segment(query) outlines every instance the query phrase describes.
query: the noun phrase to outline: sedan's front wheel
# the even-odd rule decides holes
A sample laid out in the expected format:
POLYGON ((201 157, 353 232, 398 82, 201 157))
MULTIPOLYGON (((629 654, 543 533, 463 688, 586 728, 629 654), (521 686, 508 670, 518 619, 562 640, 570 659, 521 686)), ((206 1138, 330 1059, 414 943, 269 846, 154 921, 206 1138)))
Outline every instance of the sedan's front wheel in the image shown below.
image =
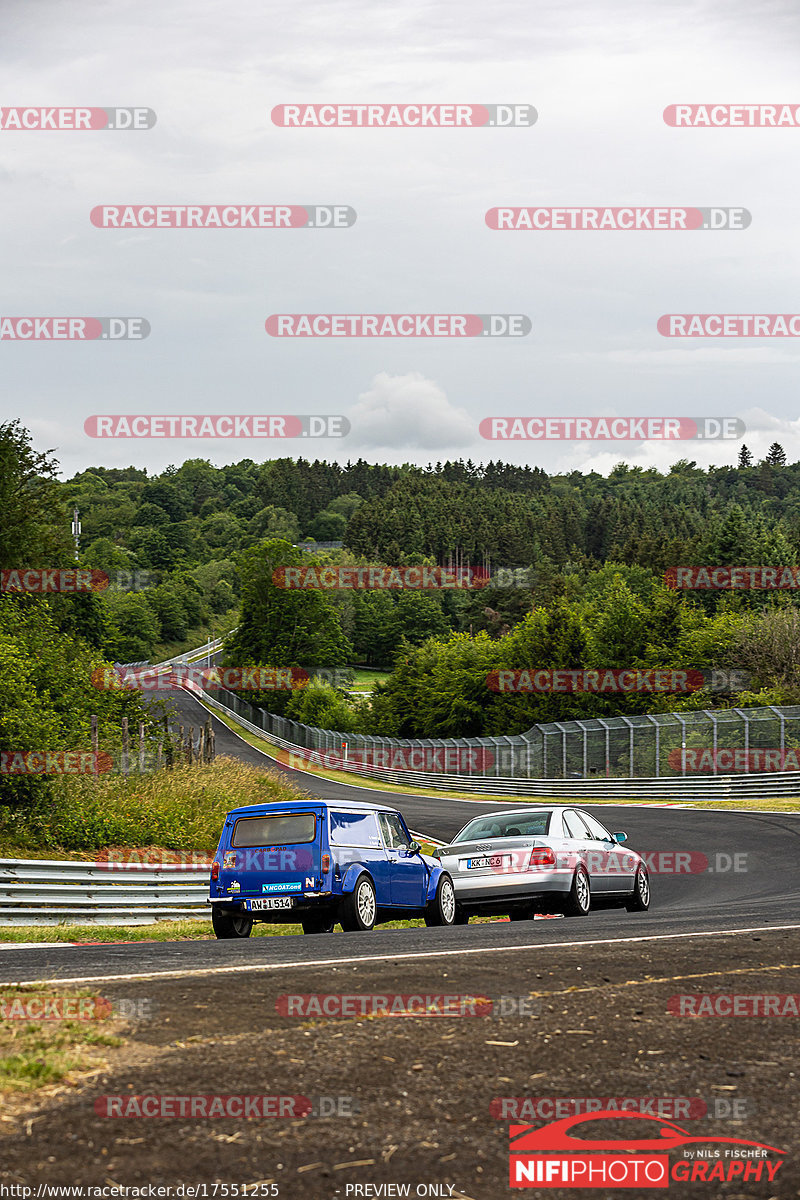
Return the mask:
POLYGON ((426 926, 449 926, 455 924, 456 908, 455 894, 452 881, 449 875, 442 874, 439 880, 435 897, 426 908, 424 918, 426 926))
POLYGON ((633 894, 630 899, 626 901, 625 908, 630 912, 638 912, 645 911, 649 908, 650 900, 650 889, 648 872, 644 866, 640 865, 637 870, 633 894))
POLYGON ((362 874, 357 881, 354 891, 346 895, 343 899, 340 911, 340 922, 344 931, 368 931, 373 929, 377 914, 377 909, 374 885, 368 875, 362 874))
POLYGON ((562 911, 565 916, 587 916, 591 906, 591 897, 589 877, 584 868, 579 866, 574 875, 571 888, 563 903, 562 911))

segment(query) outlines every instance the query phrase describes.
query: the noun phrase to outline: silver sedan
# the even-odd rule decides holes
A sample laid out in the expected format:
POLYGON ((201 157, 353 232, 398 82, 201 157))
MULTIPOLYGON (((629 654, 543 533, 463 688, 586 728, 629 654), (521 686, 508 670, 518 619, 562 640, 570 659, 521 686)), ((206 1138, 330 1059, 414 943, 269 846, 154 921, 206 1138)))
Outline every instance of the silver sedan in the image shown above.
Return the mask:
POLYGON ((489 814, 473 819, 456 836, 450 845, 437 848, 435 854, 452 877, 457 900, 456 923, 466 923, 471 915, 508 914, 512 920, 527 919, 537 913, 560 913, 566 916, 585 916, 592 906, 623 906, 630 912, 647 910, 650 900, 649 870, 639 854, 621 845, 627 840, 625 832, 610 833, 593 815, 572 806, 546 805, 489 814))

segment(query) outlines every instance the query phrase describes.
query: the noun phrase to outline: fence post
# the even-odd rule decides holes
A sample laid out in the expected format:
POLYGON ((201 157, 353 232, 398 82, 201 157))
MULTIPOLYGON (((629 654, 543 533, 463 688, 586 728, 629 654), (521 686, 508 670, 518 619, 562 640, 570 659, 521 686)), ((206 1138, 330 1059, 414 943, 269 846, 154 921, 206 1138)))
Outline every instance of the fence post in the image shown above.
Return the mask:
POLYGON ((128 719, 125 715, 122 719, 122 774, 127 782, 129 772, 129 736, 128 719))
POLYGON ((169 727, 169 717, 163 716, 163 725, 165 736, 164 745, 165 765, 167 770, 172 771, 174 764, 174 750, 169 727))
POLYGON ((95 777, 99 774, 98 758, 99 750, 98 723, 98 717, 94 713, 91 717, 91 742, 93 758, 93 773, 95 777))
POLYGON ((139 773, 143 774, 145 770, 145 723, 141 720, 139 723, 139 773))
POLYGON ((194 760, 193 756, 194 752, 193 739, 194 727, 190 725, 188 732, 186 750, 187 748, 187 763, 191 766, 194 760))

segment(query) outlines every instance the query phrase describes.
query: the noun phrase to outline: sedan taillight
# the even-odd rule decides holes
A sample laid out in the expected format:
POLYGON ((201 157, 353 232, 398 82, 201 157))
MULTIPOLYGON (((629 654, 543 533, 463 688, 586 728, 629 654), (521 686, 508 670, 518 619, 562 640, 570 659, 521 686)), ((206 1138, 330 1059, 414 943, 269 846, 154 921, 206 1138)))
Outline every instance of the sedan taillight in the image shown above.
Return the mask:
POLYGON ((528 868, 547 868, 556 866, 556 855, 551 847, 540 847, 532 849, 528 864, 528 868))

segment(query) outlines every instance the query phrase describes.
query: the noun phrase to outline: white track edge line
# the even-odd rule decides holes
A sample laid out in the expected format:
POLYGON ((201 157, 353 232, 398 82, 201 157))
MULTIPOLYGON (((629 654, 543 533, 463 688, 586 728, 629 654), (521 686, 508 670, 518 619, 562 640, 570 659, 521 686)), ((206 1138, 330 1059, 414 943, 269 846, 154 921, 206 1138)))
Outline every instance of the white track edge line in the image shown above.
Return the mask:
POLYGON ((192 968, 174 971, 160 971, 47 978, 0 982, 0 987, 38 986, 42 984, 67 984, 143 980, 176 979, 199 975, 203 976, 273 971, 313 967, 338 966, 370 962, 405 961, 418 959, 500 953, 516 953, 527 950, 543 951, 593 946, 646 943, 655 941, 724 936, 794 930, 800 929, 800 923, 776 926, 761 926, 736 929, 714 930, 620 938, 611 938, 549 943, 543 942, 512 945, 353 956, 302 961, 245 964, 232 966, 192 968))

